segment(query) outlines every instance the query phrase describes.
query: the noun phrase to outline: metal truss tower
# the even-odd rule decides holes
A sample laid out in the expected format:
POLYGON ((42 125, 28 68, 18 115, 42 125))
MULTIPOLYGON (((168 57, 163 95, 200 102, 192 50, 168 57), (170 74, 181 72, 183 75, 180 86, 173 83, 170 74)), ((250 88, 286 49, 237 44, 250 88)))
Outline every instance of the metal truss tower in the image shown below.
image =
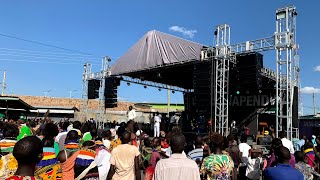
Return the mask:
POLYGON ((216 39, 215 59, 213 59, 215 66, 215 71, 214 78, 215 76, 214 101, 214 110, 215 108, 214 115, 215 115, 214 122, 215 122, 214 127, 215 131, 223 135, 227 135, 228 131, 228 108, 229 106, 228 101, 229 71, 229 67, 230 63, 234 63, 235 58, 235 54, 230 51, 230 26, 226 24, 222 24, 224 25, 217 26, 215 31, 216 39))
POLYGON ((287 137, 292 140, 292 116, 293 102, 294 86, 299 86, 298 77, 299 72, 298 62, 293 62, 293 51, 297 46, 295 41, 296 23, 296 18, 297 14, 295 6, 288 6, 290 7, 281 8, 276 11, 276 28, 275 37, 276 59, 276 71, 277 75, 276 86, 276 136, 278 137, 278 132, 283 130, 283 122, 286 121, 286 127, 287 137))
POLYGON ((100 72, 92 73, 92 65, 88 63, 87 62, 84 66, 84 71, 82 81, 82 99, 80 108, 81 114, 81 120, 87 120, 88 117, 86 117, 88 113, 88 80, 91 80, 95 79, 100 80, 99 95, 99 107, 97 115, 97 128, 101 128, 103 124, 103 121, 105 117, 105 98, 104 94, 105 84, 105 79, 111 75, 110 68, 111 68, 109 64, 111 60, 110 58, 106 56, 102 60, 102 68, 100 72))
POLYGON ((80 120, 87 120, 86 117, 88 106, 88 80, 90 77, 92 69, 92 65, 88 63, 85 63, 84 66, 84 70, 82 80, 82 98, 80 107, 81 115, 80 120))
MULTIPOLYGON (((279 131, 282 131, 282 123, 285 119, 287 121, 286 125, 287 137, 292 139, 292 134, 296 128, 292 128, 292 111, 293 105, 294 87, 298 87, 298 92, 300 92, 299 65, 298 45, 296 43, 296 18, 297 14, 295 6, 289 6, 276 10, 276 31, 273 36, 231 45, 230 44, 230 28, 227 24, 217 26, 215 33, 216 37, 216 41, 214 54, 211 47, 204 49, 201 54, 202 60, 211 60, 213 65, 211 78, 215 78, 214 80, 210 79, 213 84, 211 90, 214 86, 214 93, 211 93, 211 117, 213 117, 213 108, 214 110, 214 118, 215 122, 214 127, 214 131, 226 135, 228 132, 229 125, 228 118, 228 100, 229 96, 228 92, 229 74, 229 63, 236 63, 236 54, 252 52, 258 52, 272 50, 276 50, 276 62, 277 68, 276 73, 268 69, 262 68, 260 73, 276 78, 276 136, 278 137, 279 131)), ((299 93, 299 107, 301 101, 299 93)))
POLYGON ((97 120, 97 128, 103 128, 103 120, 105 117, 105 111, 106 113, 105 106, 105 92, 104 94, 105 88, 105 78, 109 77, 111 73, 110 72, 110 67, 109 63, 111 60, 112 59, 107 56, 102 59, 102 68, 100 73, 97 73, 96 78, 99 79, 100 79, 99 98, 99 116, 97 120))

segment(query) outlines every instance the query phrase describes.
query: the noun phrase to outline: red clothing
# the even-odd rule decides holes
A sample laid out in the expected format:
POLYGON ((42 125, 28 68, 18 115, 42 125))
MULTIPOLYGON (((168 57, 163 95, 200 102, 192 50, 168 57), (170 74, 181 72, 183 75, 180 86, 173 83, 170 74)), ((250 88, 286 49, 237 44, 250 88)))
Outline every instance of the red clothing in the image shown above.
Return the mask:
POLYGON ((136 139, 135 139, 131 141, 132 145, 136 146, 137 148, 138 146, 138 144, 136 139))
POLYGON ((144 178, 144 180, 152 180, 155 170, 155 167, 148 166, 150 167, 146 168, 144 178))
POLYGON ((310 166, 313 167, 314 167, 315 163, 314 165, 315 160, 315 156, 314 152, 310 153, 307 153, 306 156, 308 157, 305 158, 310 166))
POLYGON ((161 143, 161 148, 168 148, 169 146, 169 145, 166 140, 162 140, 161 143))
POLYGON ((7 180, 38 180, 33 176, 12 176, 6 179, 7 180))

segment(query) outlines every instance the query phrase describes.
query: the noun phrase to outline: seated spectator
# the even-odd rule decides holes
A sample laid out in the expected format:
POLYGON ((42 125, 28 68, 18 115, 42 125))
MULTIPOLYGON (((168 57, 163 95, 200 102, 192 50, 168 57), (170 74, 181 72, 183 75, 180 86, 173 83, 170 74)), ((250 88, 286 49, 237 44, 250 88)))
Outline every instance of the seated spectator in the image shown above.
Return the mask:
POLYGON ((15 144, 13 152, 13 155, 18 162, 18 168, 14 176, 7 178, 7 180, 26 179, 34 180, 39 178, 34 176, 36 165, 42 159, 43 155, 43 149, 41 140, 35 136, 29 136, 22 139, 15 144))
POLYGON ((267 180, 280 180, 278 179, 285 180, 304 180, 304 177, 302 173, 296 169, 291 166, 290 163, 289 164, 291 158, 289 149, 285 147, 281 146, 275 150, 275 152, 277 159, 278 164, 274 167, 267 168, 264 175, 264 179, 267 180))

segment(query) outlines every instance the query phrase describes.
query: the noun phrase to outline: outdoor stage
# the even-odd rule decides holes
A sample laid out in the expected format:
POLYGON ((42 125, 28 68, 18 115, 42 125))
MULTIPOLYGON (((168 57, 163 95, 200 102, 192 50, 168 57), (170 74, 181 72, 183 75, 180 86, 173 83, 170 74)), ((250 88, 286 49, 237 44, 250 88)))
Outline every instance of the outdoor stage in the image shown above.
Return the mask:
MULTIPOLYGON (((157 31, 150 31, 144 36, 121 57, 111 68, 112 76, 128 82, 132 82, 145 85, 162 88, 167 88, 169 84, 171 90, 181 91, 184 92, 185 108, 186 112, 195 116, 204 115, 207 120, 212 119, 213 115, 213 105, 211 97, 215 87, 213 77, 215 70, 211 60, 204 60, 201 56, 203 50, 209 47, 157 31)), ((266 73, 266 69, 263 65, 263 55, 253 52, 249 52, 237 55, 237 62, 231 66, 229 74, 229 122, 236 121, 237 126, 240 128, 244 126, 249 126, 253 132, 257 131, 259 120, 259 116, 272 107, 275 107, 275 77, 269 75, 273 73, 266 73)), ((270 116, 263 120, 275 126, 275 116, 268 114, 262 117, 270 116)))

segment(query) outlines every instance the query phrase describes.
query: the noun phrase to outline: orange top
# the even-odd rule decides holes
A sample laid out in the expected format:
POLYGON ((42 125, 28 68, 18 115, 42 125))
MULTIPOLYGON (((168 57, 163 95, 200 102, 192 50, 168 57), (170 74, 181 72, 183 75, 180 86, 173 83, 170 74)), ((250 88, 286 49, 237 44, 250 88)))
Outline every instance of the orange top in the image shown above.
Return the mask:
POLYGON ((76 152, 64 162, 62 164, 61 162, 62 174, 63 179, 69 180, 70 179, 74 179, 74 168, 75 160, 79 154, 80 151, 78 151, 76 152))

